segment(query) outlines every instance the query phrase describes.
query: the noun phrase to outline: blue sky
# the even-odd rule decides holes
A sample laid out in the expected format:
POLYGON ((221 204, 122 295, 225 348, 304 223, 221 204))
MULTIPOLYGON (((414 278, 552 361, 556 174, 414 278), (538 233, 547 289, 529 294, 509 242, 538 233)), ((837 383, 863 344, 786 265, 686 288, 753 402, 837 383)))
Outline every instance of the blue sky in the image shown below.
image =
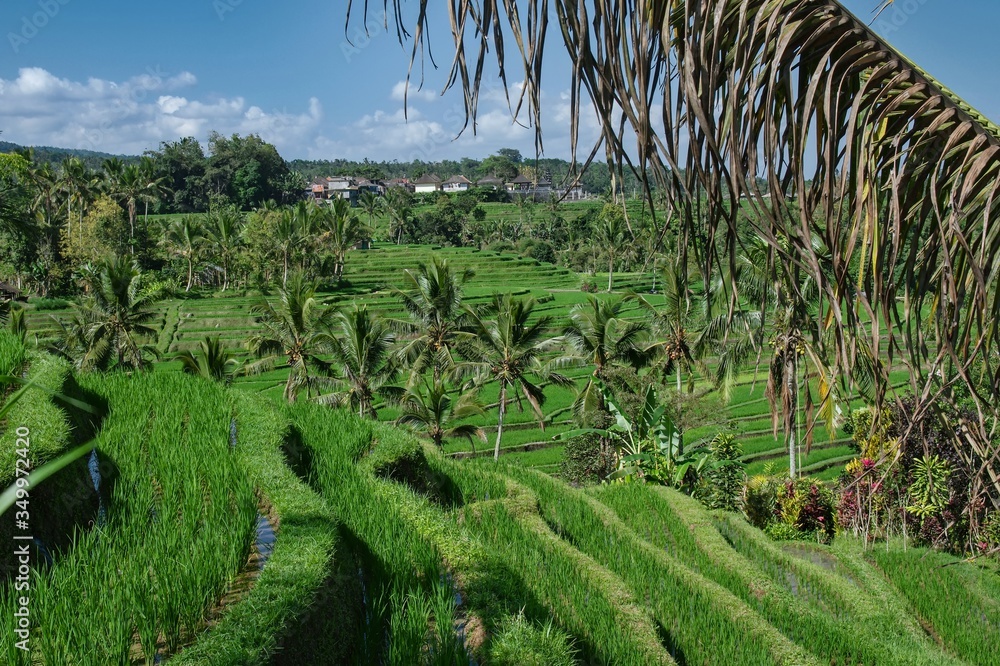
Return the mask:
MULTIPOLYGON (((439 97, 450 55, 448 23, 443 13, 436 17, 435 52, 442 70, 430 72, 423 92, 410 91, 409 120, 403 119, 402 87, 409 55, 397 42, 393 26, 387 34, 373 17, 371 37, 359 35, 360 20, 348 31, 357 37, 352 47, 344 36, 344 0, 323 2, 244 0, 101 0, 3 0, 0 13, 0 138, 24 144, 72 147, 135 154, 190 134, 204 141, 210 131, 256 133, 276 144, 286 158, 414 159, 481 158, 506 145, 533 154, 533 131, 512 123, 499 86, 491 85, 483 94, 478 135, 452 140, 461 125, 461 98, 454 92, 439 97)), ((1000 3, 995 0, 899 0, 874 23, 876 31, 990 118, 1000 122, 1000 3)), ((543 107, 547 156, 568 158, 568 71, 559 41, 553 40, 547 65, 543 107)), ((860 17, 870 20, 876 0, 846 0, 845 5, 860 17)), ((380 12, 382 2, 369 2, 380 12)))

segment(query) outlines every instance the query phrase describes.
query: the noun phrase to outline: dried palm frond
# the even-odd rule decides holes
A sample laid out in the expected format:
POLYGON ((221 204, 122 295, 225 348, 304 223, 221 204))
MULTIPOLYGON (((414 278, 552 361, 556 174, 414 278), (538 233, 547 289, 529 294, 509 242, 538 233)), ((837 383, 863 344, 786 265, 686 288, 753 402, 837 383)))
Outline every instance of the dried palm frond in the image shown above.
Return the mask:
MULTIPOLYGON (((893 361, 908 365, 919 419, 957 383, 971 386, 978 409, 978 421, 956 427, 963 451, 987 462, 997 399, 995 386, 977 392, 971 368, 998 344, 1000 226, 994 224, 1000 175, 1000 129, 896 51, 835 0, 453 0, 447 3, 455 49, 448 85, 462 90, 468 123, 475 127, 479 85, 491 60, 506 85, 512 52, 525 85, 510 107, 533 123, 540 150, 542 63, 550 19, 557 24, 572 64, 573 160, 575 164, 580 112, 588 98, 601 125, 601 143, 589 150, 590 160, 603 146, 619 168, 634 169, 649 195, 654 187, 664 192, 670 214, 661 226, 677 225, 684 266, 691 252, 704 279, 735 270, 740 225, 747 225, 772 248, 775 270, 808 275, 819 291, 822 331, 814 331, 835 375, 850 378, 864 350, 889 349, 876 381, 876 398, 884 398, 893 361)), ((419 0, 411 67, 425 51, 430 0, 419 0)), ((983 464, 983 473, 1000 498, 997 464, 983 464)), ((727 296, 731 313, 738 309, 741 296, 735 286, 727 296)), ((385 1, 397 20, 404 15, 402 0, 385 1)))

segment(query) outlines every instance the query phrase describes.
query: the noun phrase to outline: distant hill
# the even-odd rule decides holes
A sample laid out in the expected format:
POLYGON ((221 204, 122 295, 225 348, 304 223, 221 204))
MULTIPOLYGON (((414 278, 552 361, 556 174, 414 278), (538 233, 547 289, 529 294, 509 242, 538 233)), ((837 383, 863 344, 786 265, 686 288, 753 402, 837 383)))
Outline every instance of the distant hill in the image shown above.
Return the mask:
MULTIPOLYGON (((117 158, 126 163, 139 162, 139 156, 117 155, 97 151, 51 147, 45 146, 33 146, 35 161, 42 163, 48 162, 57 165, 69 157, 77 157, 92 169, 99 169, 105 159, 117 158)), ((25 149, 25 146, 5 141, 0 141, 0 153, 7 153, 25 149)))

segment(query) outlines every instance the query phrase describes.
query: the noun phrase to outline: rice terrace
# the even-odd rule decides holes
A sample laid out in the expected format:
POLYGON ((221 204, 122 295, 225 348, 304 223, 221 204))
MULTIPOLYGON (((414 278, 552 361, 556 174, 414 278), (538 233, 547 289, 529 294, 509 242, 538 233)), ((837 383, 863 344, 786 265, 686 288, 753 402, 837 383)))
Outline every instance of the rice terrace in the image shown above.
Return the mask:
MULTIPOLYGON (((288 6, 186 2, 134 12, 18 1, 0 12, 20 68, 12 81, 0 67, 0 657, 11 666, 200 665, 971 665, 1000 665, 1000 226, 1000 126, 928 72, 945 68, 911 41, 946 4, 936 0, 704 0, 391 2, 322 5, 301 32, 285 32, 288 6), (126 47, 181 70, 202 56, 207 82, 190 72, 75 81, 50 74, 88 19, 121 29, 121 44, 96 44, 80 61, 114 72, 126 47), (337 88, 337 111, 313 96, 307 112, 270 111, 235 94, 258 77, 284 96, 306 84, 337 88)), ((998 9, 969 0, 970 45, 998 9)))

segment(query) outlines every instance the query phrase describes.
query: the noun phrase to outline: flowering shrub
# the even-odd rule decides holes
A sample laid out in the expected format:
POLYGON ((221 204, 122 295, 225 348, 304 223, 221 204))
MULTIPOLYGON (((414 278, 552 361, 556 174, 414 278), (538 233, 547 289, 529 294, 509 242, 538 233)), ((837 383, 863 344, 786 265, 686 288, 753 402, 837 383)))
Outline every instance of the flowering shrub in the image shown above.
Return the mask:
POLYGON ((832 540, 836 530, 834 493, 821 482, 807 478, 781 481, 767 476, 757 476, 748 481, 744 499, 744 511, 749 521, 769 534, 772 538, 784 540, 795 539, 819 540, 827 543, 832 540))

